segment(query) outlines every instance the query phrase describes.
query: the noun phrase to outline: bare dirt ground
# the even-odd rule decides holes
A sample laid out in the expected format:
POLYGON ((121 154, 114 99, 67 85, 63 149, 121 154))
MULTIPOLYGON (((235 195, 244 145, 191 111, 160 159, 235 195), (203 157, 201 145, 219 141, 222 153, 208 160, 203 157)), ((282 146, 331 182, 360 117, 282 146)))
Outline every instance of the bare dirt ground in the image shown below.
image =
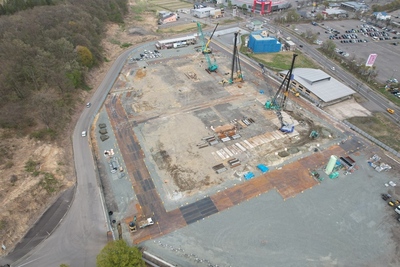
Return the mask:
MULTIPOLYGON (((283 113, 285 121, 296 124, 296 132, 290 135, 284 135, 279 132, 280 123, 273 111, 266 111, 263 105, 268 97, 259 94, 258 81, 246 72, 247 81, 223 87, 219 82, 226 66, 230 66, 230 58, 215 52, 219 66, 218 74, 209 74, 204 70, 203 57, 197 57, 193 48, 192 53, 180 58, 171 60, 165 58, 159 61, 149 62, 146 68, 138 68, 135 64, 127 65, 113 91, 121 100, 129 117, 138 125, 136 133, 141 135, 141 146, 151 156, 147 158, 153 167, 155 177, 160 177, 167 198, 174 200, 182 199, 196 195, 218 185, 243 179, 243 175, 249 171, 258 172, 256 166, 261 163, 271 166, 275 166, 287 160, 308 152, 315 148, 317 143, 321 145, 336 138, 334 131, 326 124, 308 119, 304 115, 304 110, 297 110, 291 114, 283 113), (218 131, 219 127, 225 127, 242 136, 239 140, 199 148, 199 144, 204 142, 203 138, 209 136, 218 136, 229 131, 218 131), (223 174, 217 174, 213 167, 222 163, 228 168, 223 174), (242 165, 231 169, 227 160, 239 159, 242 165), (310 140, 309 135, 312 130, 319 130, 320 136, 318 140, 310 140), (255 122, 248 126, 239 121, 245 117, 252 118, 255 122), (239 149, 236 143, 240 143, 244 150, 239 149)), ((295 110, 297 108, 289 107, 287 109, 295 110)))
MULTIPOLYGON (((76 178, 74 172, 73 158, 70 137, 66 140, 49 143, 24 137, 18 138, 11 132, 0 130, 0 149, 3 161, 0 168, 0 243, 6 246, 7 250, 0 250, 0 256, 9 253, 17 243, 52 202, 56 199, 60 192, 74 184, 76 178), (25 170, 25 165, 30 159, 35 162, 32 173, 25 170), (46 173, 53 175, 55 179, 45 180, 46 173), (45 189, 51 189, 51 193, 45 189)), ((157 27, 156 20, 153 14, 142 14, 142 21, 136 22, 130 14, 127 15, 124 28, 114 24, 108 24, 106 35, 103 41, 104 55, 108 60, 98 68, 91 71, 87 78, 87 83, 94 91, 101 82, 112 62, 124 49, 118 44, 129 43, 135 45, 155 38, 154 33, 157 27)), ((82 109, 78 107, 63 136, 71 136, 75 123, 82 109)), ((89 99, 92 92, 83 92, 79 97, 82 103, 89 99)), ((133 1, 130 5, 134 5, 133 1)))
POLYGON ((336 118, 340 120, 344 120, 353 117, 364 117, 371 116, 371 112, 363 107, 359 104, 353 99, 349 99, 349 100, 344 101, 328 107, 324 108, 324 110, 332 115, 336 118))

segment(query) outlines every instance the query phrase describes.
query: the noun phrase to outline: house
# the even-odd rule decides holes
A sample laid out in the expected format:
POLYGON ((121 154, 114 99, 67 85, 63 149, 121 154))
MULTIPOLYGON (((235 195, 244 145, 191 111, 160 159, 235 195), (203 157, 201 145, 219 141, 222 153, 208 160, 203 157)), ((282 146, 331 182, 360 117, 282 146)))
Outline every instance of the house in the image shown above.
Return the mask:
POLYGON ((168 13, 170 14, 160 15, 160 17, 158 23, 159 25, 173 22, 177 21, 179 18, 179 16, 177 14, 173 13, 168 13))
POLYGON ((322 10, 322 14, 326 20, 326 18, 346 18, 348 15, 346 11, 341 9, 335 8, 329 8, 323 11, 322 10))
POLYGON ((219 18, 223 17, 223 13, 222 13, 221 9, 214 9, 216 10, 211 10, 210 13, 210 17, 213 18, 219 18))
POLYGON ((284 47, 286 50, 287 51, 292 51, 296 50, 296 45, 293 41, 289 40, 285 40, 284 47))
POLYGON ((375 15, 376 19, 381 20, 389 20, 391 19, 391 15, 390 15, 385 12, 374 12, 373 15, 374 17, 375 15))
POLYGON ((349 2, 345 2, 341 3, 341 8, 350 10, 354 12, 361 11, 368 11, 369 9, 368 5, 364 4, 366 3, 362 3, 351 1, 349 2))
POLYGON ((192 10, 193 12, 193 16, 199 18, 205 18, 210 17, 211 13, 211 11, 215 10, 215 8, 207 7, 203 8, 200 8, 192 10))
POLYGON ((246 25, 247 27, 248 28, 253 31, 257 31, 262 29, 263 25, 264 24, 260 21, 258 20, 254 20, 252 21, 248 24, 246 25))

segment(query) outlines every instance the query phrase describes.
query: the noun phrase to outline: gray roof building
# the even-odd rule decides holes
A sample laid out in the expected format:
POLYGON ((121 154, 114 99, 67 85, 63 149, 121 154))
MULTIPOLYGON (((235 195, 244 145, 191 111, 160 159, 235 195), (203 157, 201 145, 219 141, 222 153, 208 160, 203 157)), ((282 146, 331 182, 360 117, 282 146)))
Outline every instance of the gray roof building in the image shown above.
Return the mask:
MULTIPOLYGON (((343 84, 328 74, 323 71, 319 69, 303 68, 294 68, 292 73, 294 76, 292 83, 294 90, 311 99, 319 105, 324 106, 339 102, 343 100, 351 97, 356 92, 349 87, 343 84)), ((283 71, 279 73, 282 76, 286 75, 287 71, 283 71)))

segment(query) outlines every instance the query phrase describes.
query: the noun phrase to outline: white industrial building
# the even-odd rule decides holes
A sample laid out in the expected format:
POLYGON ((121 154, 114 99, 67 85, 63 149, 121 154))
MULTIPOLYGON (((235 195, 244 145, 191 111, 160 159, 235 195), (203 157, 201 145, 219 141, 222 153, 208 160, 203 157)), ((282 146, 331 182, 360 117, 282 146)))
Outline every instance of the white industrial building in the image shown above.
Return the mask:
MULTIPOLYGON (((342 101, 351 98, 356 92, 349 87, 343 84, 328 74, 323 71, 319 69, 303 68, 294 68, 292 73, 294 77, 291 84, 291 90, 294 92, 299 92, 303 96, 307 98, 313 102, 320 107, 331 105, 342 101)), ((285 77, 287 71, 283 71, 278 74, 282 77, 285 77)))
POLYGON ((211 13, 211 11, 213 11, 216 9, 211 7, 210 7, 207 7, 203 8, 193 9, 192 12, 193 16, 199 18, 203 18, 210 17, 211 13))

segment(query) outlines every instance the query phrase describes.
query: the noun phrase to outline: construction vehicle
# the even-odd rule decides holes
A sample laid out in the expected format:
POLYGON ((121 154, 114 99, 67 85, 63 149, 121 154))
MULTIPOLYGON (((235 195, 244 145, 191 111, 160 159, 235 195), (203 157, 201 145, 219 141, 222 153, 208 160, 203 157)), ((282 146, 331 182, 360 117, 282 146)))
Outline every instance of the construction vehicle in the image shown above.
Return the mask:
POLYGON ((232 61, 231 76, 229 82, 231 84, 234 82, 243 82, 243 76, 241 71, 241 67, 240 63, 239 54, 237 47, 237 39, 239 32, 235 32, 234 35, 234 45, 232 61), (236 77, 234 79, 234 73, 236 73, 236 77))
POLYGON ((311 139, 315 139, 319 137, 319 135, 318 131, 312 130, 309 136, 311 139))
POLYGON ((202 53, 205 54, 211 54, 212 52, 212 51, 209 47, 210 42, 211 44, 211 40, 219 24, 220 23, 217 23, 210 37, 207 42, 202 48, 202 53))
POLYGON ((139 222, 138 225, 139 223, 139 228, 141 229, 154 224, 154 222, 151 217, 149 218, 148 218, 139 222))
MULTIPOLYGON (((214 72, 216 72, 218 68, 214 58, 214 62, 211 62, 210 56, 209 53, 204 53, 204 55, 208 65, 208 68, 205 70, 209 73, 214 72)), ((200 22, 197 22, 198 34, 199 37, 201 42, 202 47, 202 51, 204 51, 204 49, 206 46, 206 44, 204 36, 200 22)))
POLYGON ((283 120, 282 111, 285 107, 289 92, 290 83, 293 78, 292 76, 292 72, 294 67, 295 58, 297 57, 297 54, 293 54, 293 58, 292 60, 291 67, 284 78, 278 90, 272 100, 265 103, 265 108, 267 109, 274 110, 279 120, 281 125, 280 127, 280 131, 286 133, 290 133, 294 131, 294 125, 288 123, 283 120))

